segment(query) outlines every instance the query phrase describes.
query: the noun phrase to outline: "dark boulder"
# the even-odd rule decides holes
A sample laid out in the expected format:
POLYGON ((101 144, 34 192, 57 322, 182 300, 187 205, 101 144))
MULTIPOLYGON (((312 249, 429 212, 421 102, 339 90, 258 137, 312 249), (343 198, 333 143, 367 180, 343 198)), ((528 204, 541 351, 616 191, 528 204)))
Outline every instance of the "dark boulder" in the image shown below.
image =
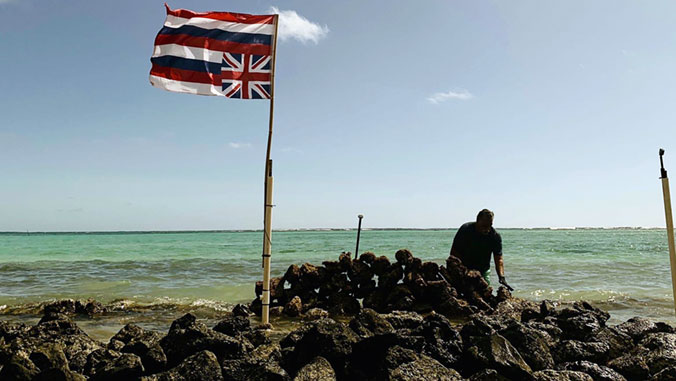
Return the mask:
POLYGON ((296 342, 291 357, 291 362, 294 370, 299 369, 313 359, 318 356, 324 357, 329 361, 339 377, 344 374, 346 362, 352 352, 352 345, 358 341, 358 337, 347 325, 335 321, 331 319, 322 319, 307 324, 307 329, 303 331, 299 332, 300 336, 296 342))
POLYGON ((249 305, 238 303, 233 308, 233 312, 232 310, 233 316, 249 317, 252 313, 252 312, 248 306, 249 305))
POLYGON ((120 350, 120 352, 135 354, 140 357, 145 370, 149 373, 157 373, 162 371, 166 368, 167 362, 167 358, 160 344, 162 337, 160 333, 154 331, 146 330, 134 324, 126 324, 116 335, 112 337, 109 344, 110 349, 111 343, 118 342, 124 343, 124 345, 120 350))
POLYGON ((594 381, 626 381, 625 377, 610 368, 587 361, 579 361, 575 362, 564 363, 557 365, 557 370, 570 370, 582 372, 590 375, 594 381))
POLYGON ((336 381, 336 375, 330 363, 325 358, 318 356, 300 369, 293 380, 294 381, 336 381))
POLYGON ((206 350, 214 353, 219 359, 228 358, 241 357, 253 348, 252 344, 247 340, 241 336, 234 338, 224 334, 207 328, 203 323, 197 322, 195 316, 191 314, 187 314, 173 322, 167 335, 161 339, 160 344, 167 357, 167 365, 170 367, 178 364, 189 356, 198 352, 206 350))
POLYGON ((512 321, 505 329, 500 330, 500 334, 504 337, 517 349, 524 359, 533 370, 551 369, 554 365, 554 361, 548 343, 550 340, 548 334, 524 325, 516 321, 512 321))
POLYGON ((292 298, 292 299, 288 301, 283 310, 284 314, 290 317, 295 317, 299 316, 302 312, 303 308, 303 305, 300 296, 296 296, 292 298))
POLYGON ((30 381, 40 372, 39 368, 28 358, 19 354, 15 354, 0 370, 0 380, 15 381, 30 381))
POLYGON ((510 379, 505 377, 498 373, 498 371, 494 369, 485 369, 477 372, 472 375, 469 379, 471 381, 510 381, 510 379))
POLYGON ((614 327, 619 331, 629 336, 636 342, 641 340, 644 336, 650 333, 655 333, 660 331, 657 325, 652 321, 648 319, 640 317, 634 317, 614 327))
POLYGON ((658 333, 648 333, 639 344, 644 347, 650 352, 644 357, 652 375, 660 372, 664 369, 676 365, 676 334, 660 332, 658 333))
POLYGON ((30 355, 30 360, 42 371, 53 368, 60 369, 68 369, 68 362, 64 353, 63 348, 60 344, 54 343, 47 343, 35 349, 30 355))
POLYGON ((532 370, 522 357, 518 351, 509 341, 499 334, 492 334, 494 335, 479 337, 474 337, 470 342, 465 344, 469 347, 466 352, 467 362, 462 365, 468 369, 495 369, 501 374, 511 378, 522 380, 530 380, 532 377, 532 370))
POLYGON ((365 252, 359 256, 359 260, 362 262, 370 265, 375 261, 376 257, 374 253, 370 252, 365 252))
POLYGON ((585 342, 574 340, 565 340, 556 345, 553 351, 553 355, 556 363, 571 362, 580 361, 584 360, 597 363, 604 363, 608 360, 609 346, 607 343, 599 342, 585 342))
POLYGON ((320 308, 312 308, 305 312, 305 313, 302 318, 307 321, 311 321, 318 320, 324 318, 328 318, 329 316, 329 312, 320 308))
POLYGON ((378 334, 390 333, 394 330, 393 326, 382 316, 372 309, 364 308, 350 321, 349 325, 351 329, 361 337, 369 337, 378 334))
POLYGON ((389 372, 389 380, 394 381, 462 381, 461 375, 456 371, 445 367, 437 361, 425 355, 419 355, 416 359, 410 362, 405 362, 389 372))
POLYGON ((209 351, 203 350, 185 359, 177 366, 165 372, 142 378, 142 381, 224 381, 221 369, 215 354, 209 351))
POLYGON ((619 357, 631 351, 634 347, 634 343, 631 337, 627 334, 619 330, 615 327, 604 327, 590 338, 590 341, 606 343, 608 346, 608 358, 611 359, 619 357))
POLYGON ((68 369, 51 368, 40 372, 37 376, 32 379, 32 381, 87 381, 86 377, 78 373, 72 371, 68 369))
POLYGON ((594 379, 589 375, 585 373, 576 371, 564 370, 560 371, 549 369, 548 370, 544 370, 533 373, 534 381, 593 381, 594 379))
POLYGON ((414 258, 411 252, 407 249, 399 249, 395 254, 395 258, 397 262, 398 263, 403 266, 408 264, 412 262, 414 258))
POLYGON ((92 381, 105 381, 128 380, 132 380, 137 379, 145 372, 140 358, 136 355, 128 353, 124 353, 110 361, 103 361, 98 363, 89 379, 92 381))
POLYGON ((339 258, 338 263, 339 261, 341 271, 347 272, 350 269, 352 260, 352 254, 349 252, 344 252, 339 255, 339 258))
POLYGON ((676 381, 676 366, 671 366, 669 367, 664 369, 650 378, 650 381, 676 381))
POLYGON ((393 311, 390 313, 382 315, 392 326, 395 329, 400 329, 404 328, 413 329, 417 328, 421 326, 423 322, 423 318, 420 314, 410 311, 393 311))
POLYGON ((293 264, 291 265, 290 265, 285 274, 283 277, 285 281, 292 285, 296 284, 300 281, 301 275, 300 267, 294 264, 293 264))
POLYGON ((607 363, 607 366, 615 370, 629 380, 646 380, 649 376, 650 370, 645 360, 648 351, 642 348, 637 351, 632 352, 616 358, 607 363))
POLYGON ((220 321, 214 326, 213 330, 230 336, 235 336, 240 333, 244 333, 249 331, 251 327, 250 321, 248 317, 235 315, 226 318, 220 321))
POLYGON ((375 258, 372 264, 371 263, 371 267, 373 271, 376 276, 380 276, 384 274, 391 265, 389 259, 385 256, 382 256, 375 258))

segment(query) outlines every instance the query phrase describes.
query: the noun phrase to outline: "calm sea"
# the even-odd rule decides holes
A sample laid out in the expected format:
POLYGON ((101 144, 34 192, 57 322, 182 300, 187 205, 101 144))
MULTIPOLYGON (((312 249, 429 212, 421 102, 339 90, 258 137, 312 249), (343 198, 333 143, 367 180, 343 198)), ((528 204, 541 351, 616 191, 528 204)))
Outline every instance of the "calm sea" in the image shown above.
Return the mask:
MULTIPOLYGON (((105 303, 120 300, 130 306, 144 306, 166 316, 190 309, 221 311, 233 303, 250 301, 254 298, 253 285, 261 276, 262 232, 198 232, 190 233, 44 234, 0 234, 0 318, 29 315, 30 310, 16 307, 58 298, 94 298, 105 303)), ((669 262, 665 230, 632 229, 616 230, 538 230, 504 229, 502 233, 507 278, 518 296, 535 300, 550 299, 565 301, 586 299, 611 312, 614 322, 638 315, 674 323, 669 262)), ((343 251, 354 251, 356 231, 284 231, 273 233, 272 274, 281 275, 290 264, 314 263, 335 259, 343 251)), ((407 248, 420 258, 441 263, 446 259, 455 230, 367 230, 362 232, 360 250, 392 257, 398 248, 407 248)))

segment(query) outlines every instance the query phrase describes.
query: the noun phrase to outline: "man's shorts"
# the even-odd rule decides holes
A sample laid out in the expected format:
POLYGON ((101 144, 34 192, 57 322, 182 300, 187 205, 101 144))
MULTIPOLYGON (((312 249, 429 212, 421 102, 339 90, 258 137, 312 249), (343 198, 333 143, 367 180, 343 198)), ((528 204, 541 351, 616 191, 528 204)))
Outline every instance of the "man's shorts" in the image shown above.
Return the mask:
POLYGON ((490 286, 490 278, 491 270, 489 269, 484 272, 481 273, 482 276, 486 281, 490 286))

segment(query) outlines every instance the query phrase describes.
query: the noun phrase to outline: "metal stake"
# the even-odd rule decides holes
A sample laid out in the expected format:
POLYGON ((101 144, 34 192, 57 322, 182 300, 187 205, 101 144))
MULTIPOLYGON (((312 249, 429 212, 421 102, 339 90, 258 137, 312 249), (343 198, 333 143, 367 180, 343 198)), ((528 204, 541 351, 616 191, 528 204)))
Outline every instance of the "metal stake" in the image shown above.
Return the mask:
POLYGON ((358 226, 357 238, 355 252, 355 259, 357 259, 359 254, 359 242, 360 238, 361 226, 362 220, 364 216, 360 214, 358 217, 359 221, 358 226))

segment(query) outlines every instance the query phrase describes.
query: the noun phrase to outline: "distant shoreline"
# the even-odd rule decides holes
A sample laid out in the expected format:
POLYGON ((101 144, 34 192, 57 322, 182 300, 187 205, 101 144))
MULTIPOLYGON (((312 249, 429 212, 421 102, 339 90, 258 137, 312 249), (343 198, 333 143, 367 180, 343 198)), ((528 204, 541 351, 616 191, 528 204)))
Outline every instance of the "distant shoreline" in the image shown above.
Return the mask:
MULTIPOLYGON (((262 232, 262 229, 233 229, 229 230, 173 230, 157 231, 153 230, 105 231, 1 231, 0 235, 114 235, 137 234, 183 234, 206 233, 241 233, 262 232)), ((666 227, 539 227, 531 228, 509 227, 497 227, 496 230, 525 230, 548 231, 598 230, 666 230, 666 227)), ((295 229, 273 229, 273 232, 315 232, 338 231, 356 231, 356 228, 297 228, 295 229)), ((364 231, 452 231, 458 228, 363 228, 364 231)))

